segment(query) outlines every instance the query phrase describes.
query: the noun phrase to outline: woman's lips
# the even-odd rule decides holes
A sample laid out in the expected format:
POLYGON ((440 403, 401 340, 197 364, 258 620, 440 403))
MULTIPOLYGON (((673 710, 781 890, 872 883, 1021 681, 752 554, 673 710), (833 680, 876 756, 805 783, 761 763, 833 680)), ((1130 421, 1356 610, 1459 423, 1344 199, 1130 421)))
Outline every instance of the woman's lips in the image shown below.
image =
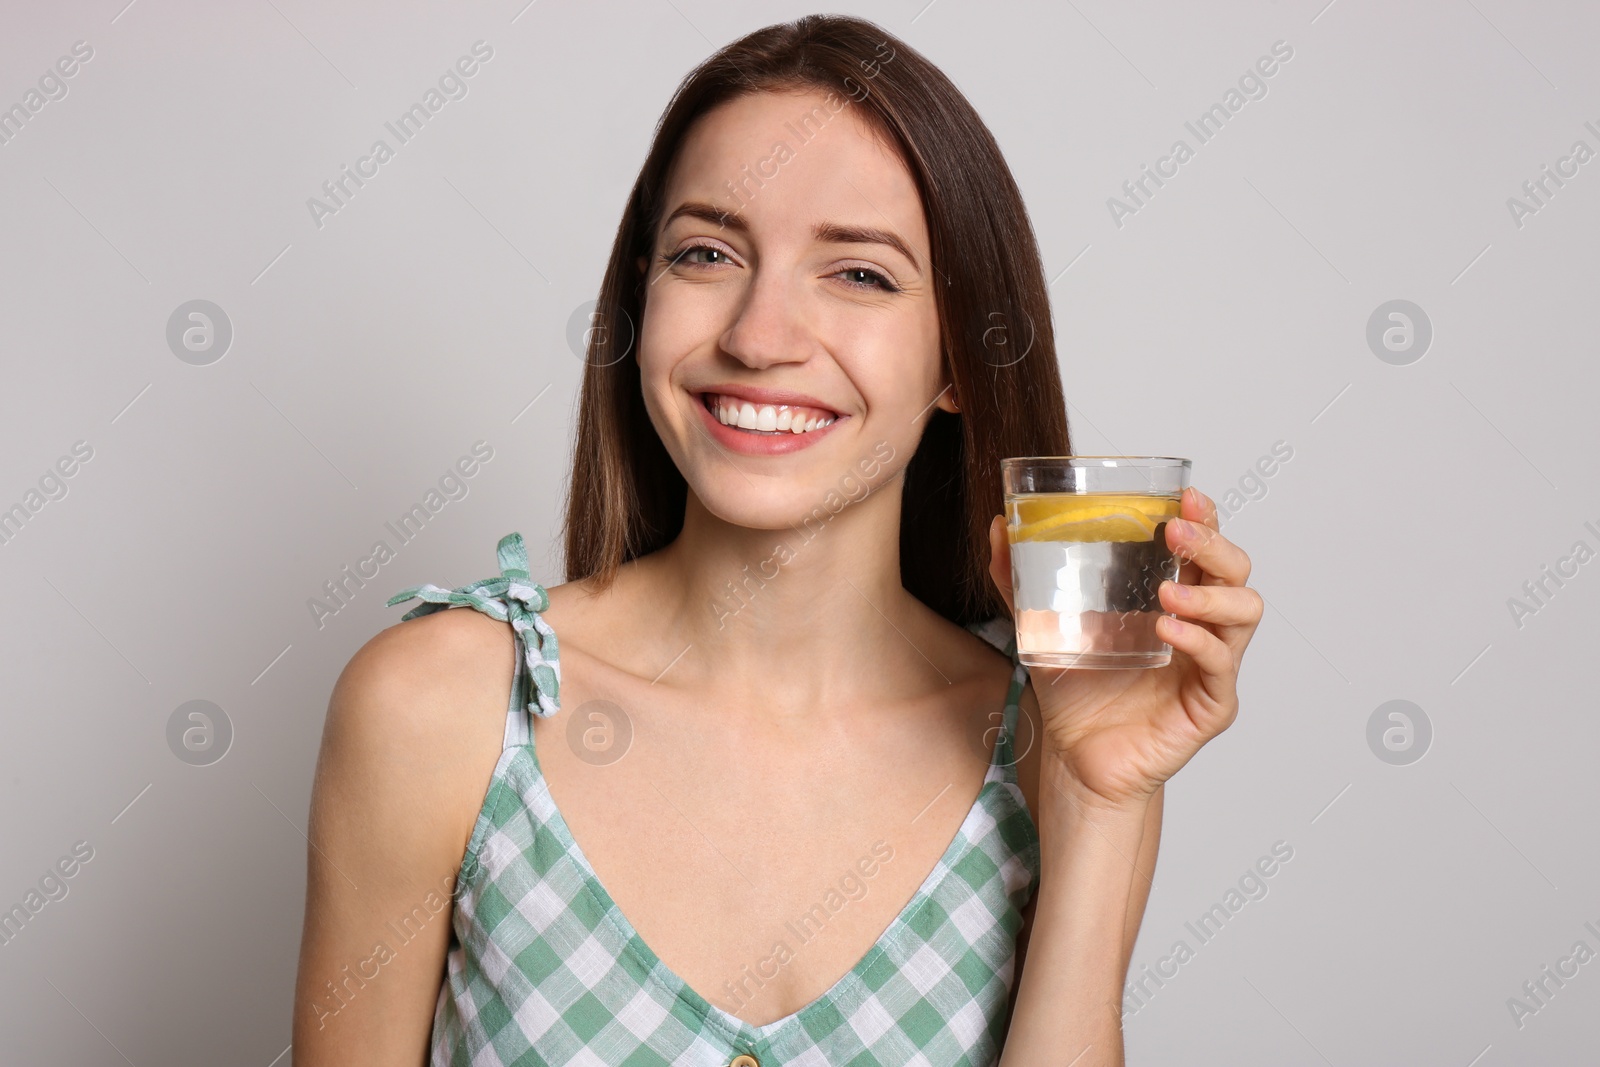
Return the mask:
POLYGON ((801 433, 810 432, 837 419, 837 413, 817 406, 785 403, 771 404, 758 403, 736 396, 709 392, 702 395, 702 402, 723 424, 753 431, 801 433))
POLYGON ((849 417, 802 405, 759 405, 713 393, 698 395, 696 406, 707 429, 713 439, 731 450, 750 455, 783 455, 808 447, 830 432, 839 421, 849 417), (740 422, 754 422, 756 426, 747 428, 725 424, 712 407, 718 407, 731 418, 736 411, 740 422), (795 433, 793 428, 797 419, 814 428, 795 433), (787 415, 788 429, 777 428, 787 415), (761 430, 763 423, 771 423, 773 430, 761 430))

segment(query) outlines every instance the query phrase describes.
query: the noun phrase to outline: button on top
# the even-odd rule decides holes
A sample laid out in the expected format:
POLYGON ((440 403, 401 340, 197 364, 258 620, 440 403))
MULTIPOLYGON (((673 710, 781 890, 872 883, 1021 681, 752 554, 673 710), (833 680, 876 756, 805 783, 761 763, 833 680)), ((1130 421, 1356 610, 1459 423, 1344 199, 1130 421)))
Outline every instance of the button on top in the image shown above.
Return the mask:
POLYGON ((754 1056, 747 1054, 740 1054, 731 1061, 729 1067, 760 1067, 759 1061, 754 1056))

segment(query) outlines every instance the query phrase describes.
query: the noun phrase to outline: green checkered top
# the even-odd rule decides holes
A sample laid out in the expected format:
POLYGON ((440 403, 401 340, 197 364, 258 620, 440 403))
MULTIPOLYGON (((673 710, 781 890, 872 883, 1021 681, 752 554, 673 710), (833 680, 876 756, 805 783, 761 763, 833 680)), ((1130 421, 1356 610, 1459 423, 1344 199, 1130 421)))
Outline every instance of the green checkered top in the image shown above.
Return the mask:
POLYGON ((388 602, 422 599, 403 619, 464 604, 511 623, 518 647, 502 751, 466 849, 456 889, 446 971, 433 1018, 431 1063, 437 1067, 726 1065, 743 1053, 763 1067, 989 1066, 997 1061, 1005 1033, 1022 909, 1038 887, 1039 838, 1016 781, 1012 737, 1027 671, 1018 661, 1008 619, 969 628, 1012 657, 1015 667, 986 777, 978 797, 935 867, 867 953, 825 993, 790 1015, 756 1027, 706 1000, 669 969, 642 939, 602 885, 551 797, 535 754, 531 716, 558 712, 559 668, 555 633, 538 613, 549 609, 545 590, 530 579, 521 535, 512 532, 498 543, 501 576, 452 590, 426 584, 402 591, 388 602))

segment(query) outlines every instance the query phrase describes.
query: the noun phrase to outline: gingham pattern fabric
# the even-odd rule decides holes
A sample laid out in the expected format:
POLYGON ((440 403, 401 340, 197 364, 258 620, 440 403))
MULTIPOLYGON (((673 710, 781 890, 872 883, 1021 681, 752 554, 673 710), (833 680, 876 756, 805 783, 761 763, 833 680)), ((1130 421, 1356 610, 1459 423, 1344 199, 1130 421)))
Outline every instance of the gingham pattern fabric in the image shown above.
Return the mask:
POLYGON ((517 531, 502 537, 497 546, 497 557, 502 576, 477 582, 453 591, 429 583, 402 590, 387 601, 389 607, 410 599, 422 599, 424 603, 402 615, 402 621, 459 605, 471 606, 501 621, 509 621, 524 652, 527 668, 536 683, 537 703, 529 701, 528 712, 547 717, 559 710, 559 678, 558 641, 553 630, 538 613, 548 610, 548 596, 543 586, 530 581, 525 543, 517 531))
POLYGON ((723 1067, 744 1053, 764 1067, 899 1067, 977 1067, 996 1063, 1004 1039, 1022 909, 1038 888, 1039 839, 1016 782, 1012 737, 1027 669, 1017 661, 1008 619, 970 628, 1012 657, 1015 667, 983 787, 946 851, 904 908, 856 965, 821 996, 789 1016, 756 1028, 706 1000, 663 964, 608 895, 557 809, 540 771, 528 715, 555 703, 556 641, 538 612, 549 608, 543 588, 528 582, 520 535, 500 541, 502 575, 452 592, 421 585, 390 603, 426 593, 431 602, 407 616, 462 604, 512 622, 518 643, 534 631, 549 658, 518 655, 508 704, 505 745, 466 849, 457 886, 446 969, 433 1020, 431 1063, 436 1067, 528 1067, 547 1064, 586 1067, 658 1067, 669 1064, 723 1067))

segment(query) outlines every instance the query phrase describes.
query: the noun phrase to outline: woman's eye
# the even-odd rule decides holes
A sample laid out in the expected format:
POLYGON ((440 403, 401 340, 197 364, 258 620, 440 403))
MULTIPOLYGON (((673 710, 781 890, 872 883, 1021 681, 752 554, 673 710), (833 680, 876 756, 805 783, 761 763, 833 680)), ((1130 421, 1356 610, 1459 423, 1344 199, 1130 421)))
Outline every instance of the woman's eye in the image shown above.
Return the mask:
POLYGON ((839 275, 846 276, 851 286, 864 289, 873 288, 880 289, 887 292, 898 292, 899 288, 878 272, 865 268, 852 267, 839 271, 839 275))
POLYGON ((712 265, 718 262, 727 262, 725 253, 716 248, 705 246, 696 246, 683 253, 686 258, 702 252, 710 256, 722 256, 721 260, 710 259, 693 261, 704 265, 712 265))
POLYGON ((658 258, 668 266, 686 262, 692 266, 710 266, 720 262, 724 263, 728 262, 727 255, 723 250, 710 246, 696 245, 675 253, 664 253, 658 258), (699 261, 691 258, 694 253, 704 252, 724 257, 719 261, 699 261))
MULTIPOLYGON (((728 252, 713 246, 695 245, 674 253, 663 253, 657 258, 668 267, 683 264, 696 269, 731 263, 728 252), (709 257, 722 257, 719 259, 698 259, 693 257, 702 252, 709 257)), ((861 290, 875 290, 894 293, 900 291, 899 287, 879 272, 863 267, 849 267, 836 272, 835 277, 843 277, 849 287, 861 290)))

